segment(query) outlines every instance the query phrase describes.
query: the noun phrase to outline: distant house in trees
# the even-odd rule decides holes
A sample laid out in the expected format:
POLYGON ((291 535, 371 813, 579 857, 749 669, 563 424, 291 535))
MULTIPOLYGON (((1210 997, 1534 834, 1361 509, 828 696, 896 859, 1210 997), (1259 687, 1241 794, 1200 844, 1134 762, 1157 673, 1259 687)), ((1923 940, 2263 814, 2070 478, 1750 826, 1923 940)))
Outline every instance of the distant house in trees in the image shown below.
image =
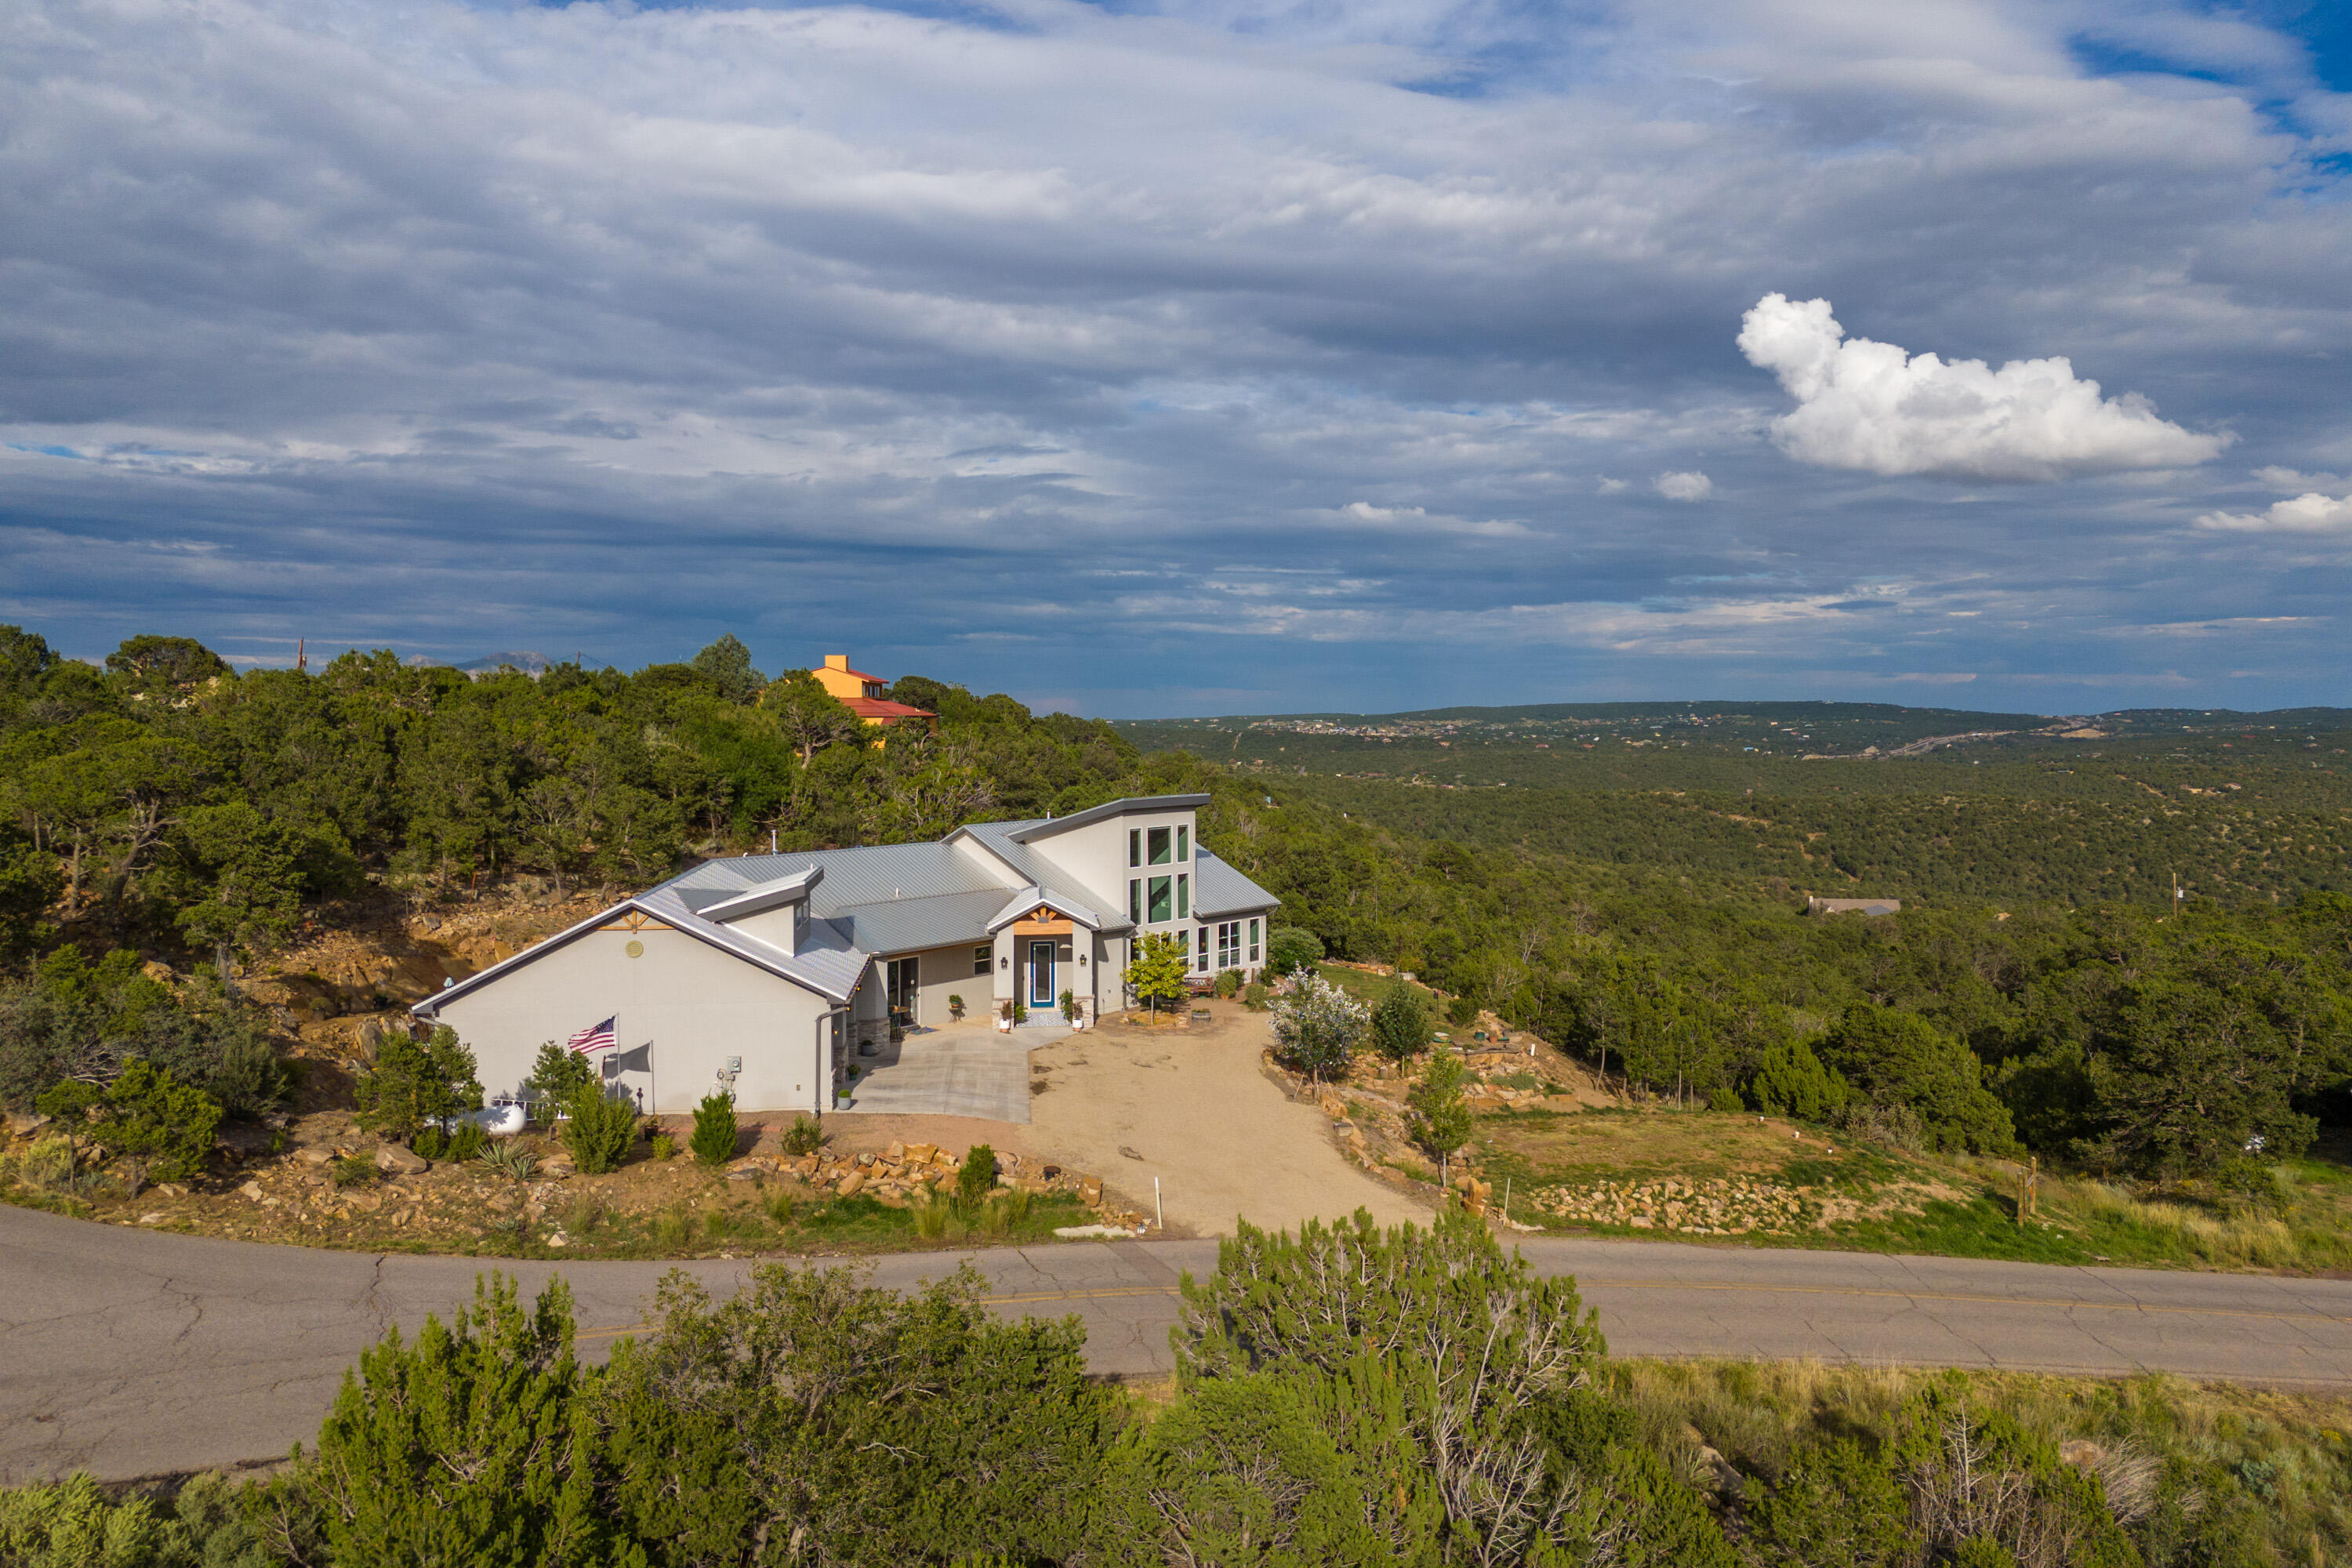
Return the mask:
POLYGON ((479 1080, 494 1094, 519 1094, 542 1043, 583 1037, 611 1042, 599 1056, 606 1083, 654 1112, 680 1114, 721 1085, 749 1111, 829 1109, 858 1043, 880 1040, 895 1022, 929 1026, 949 1023, 954 996, 976 1020, 1022 1004, 1032 1025, 1055 1025, 1065 992, 1085 1016, 1124 1003, 1122 974, 1142 936, 1171 937, 1192 975, 1264 969, 1276 899, 1200 843, 1198 816, 1207 795, 1126 798, 1058 818, 966 824, 937 841, 711 859, 424 1000, 413 1013, 453 1026, 476 1056, 479 1080))
POLYGON ((908 723, 920 723, 936 731, 938 720, 932 711, 888 700, 885 697, 886 683, 879 678, 850 668, 844 654, 826 655, 821 667, 811 669, 810 674, 824 690, 841 701, 862 721, 885 728, 908 723))
POLYGON ((1898 899, 1830 899, 1809 895, 1808 912, 1813 914, 1855 912, 1869 916, 1889 915, 1899 911, 1903 906, 1898 899))

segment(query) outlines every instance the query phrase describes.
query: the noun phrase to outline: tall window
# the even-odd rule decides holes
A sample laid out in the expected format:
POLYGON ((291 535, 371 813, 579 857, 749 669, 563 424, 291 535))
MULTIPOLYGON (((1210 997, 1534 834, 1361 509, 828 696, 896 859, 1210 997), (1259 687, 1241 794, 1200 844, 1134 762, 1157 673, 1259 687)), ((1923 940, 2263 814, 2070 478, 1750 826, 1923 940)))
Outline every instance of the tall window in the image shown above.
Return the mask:
POLYGON ((1129 917, 1130 923, 1140 924, 1143 917, 1142 895, 1143 883, 1140 879, 1129 879, 1129 917))
POLYGON ((1189 873, 1180 873, 1175 877, 1176 889, 1176 899, 1175 916, 1180 920, 1190 918, 1189 873))
POLYGON ((1129 864, 1130 868, 1139 867, 1143 864, 1142 854, 1142 829, 1130 829, 1129 835, 1129 864))
POLYGON ((1254 918, 1248 923, 1247 962, 1251 964, 1259 963, 1260 942, 1260 921, 1254 918))
POLYGON ((1222 970, 1237 967, 1240 962, 1241 943, 1241 924, 1237 921, 1219 923, 1216 928, 1217 954, 1215 968, 1222 970))
POLYGON ((1167 827, 1154 827, 1148 830, 1149 863, 1155 866, 1168 864, 1171 859, 1171 829, 1167 827))
POLYGON ((990 974, 992 968, 992 948, 989 945, 975 945, 973 952, 973 975, 978 976, 990 974))
POLYGON ((1171 878, 1164 876, 1149 879, 1149 886, 1147 917, 1150 923, 1164 923, 1171 919, 1171 878))
POLYGON ((1180 825, 1176 829, 1176 860, 1181 864, 1189 864, 1192 858, 1189 841, 1189 826, 1180 825))
POLYGON ((1209 952, 1210 931, 1205 925, 1197 930, 1197 961, 1194 967, 1205 971, 1209 966, 1209 952))

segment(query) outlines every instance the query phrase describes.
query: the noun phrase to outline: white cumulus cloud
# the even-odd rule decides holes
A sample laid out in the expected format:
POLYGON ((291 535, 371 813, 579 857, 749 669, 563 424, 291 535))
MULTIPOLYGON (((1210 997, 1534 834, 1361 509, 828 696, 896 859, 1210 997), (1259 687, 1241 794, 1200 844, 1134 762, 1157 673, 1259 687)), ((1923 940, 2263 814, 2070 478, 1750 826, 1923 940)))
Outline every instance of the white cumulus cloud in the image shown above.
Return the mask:
POLYGON ((2339 499, 2314 491, 2275 502, 2261 513, 2210 512, 2198 518, 2197 527, 2204 530, 2221 531, 2319 533, 2352 527, 2352 498, 2339 499))
POLYGON ((1673 500, 1694 502, 1708 498, 1713 492, 1713 481, 1702 471, 1671 471, 1658 475, 1653 483, 1659 495, 1673 500))
POLYGON ((1994 370, 1980 359, 1948 362, 1930 353, 1911 356, 1902 347, 1846 336, 1826 299, 1797 302, 1772 292, 1745 314, 1737 343, 1752 364, 1773 372, 1799 406, 1773 425, 1777 441, 1789 455, 1802 462, 1889 475, 1924 475, 1968 479, 2046 481, 2091 473, 2176 467, 2204 462, 2218 455, 2232 437, 2192 432, 2158 417, 2148 401, 2135 393, 2104 399, 2097 382, 2075 377, 2067 357, 2011 361, 1994 370))

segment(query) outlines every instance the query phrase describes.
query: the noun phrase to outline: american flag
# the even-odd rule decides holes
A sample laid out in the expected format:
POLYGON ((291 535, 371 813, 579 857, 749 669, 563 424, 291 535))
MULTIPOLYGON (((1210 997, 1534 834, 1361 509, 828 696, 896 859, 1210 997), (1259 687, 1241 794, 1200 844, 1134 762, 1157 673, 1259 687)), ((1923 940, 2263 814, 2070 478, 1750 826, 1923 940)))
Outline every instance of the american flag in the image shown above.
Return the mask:
POLYGON ((569 1045, 574 1051, 584 1054, 613 1047, 615 1044, 616 1015, 576 1034, 570 1038, 569 1045))

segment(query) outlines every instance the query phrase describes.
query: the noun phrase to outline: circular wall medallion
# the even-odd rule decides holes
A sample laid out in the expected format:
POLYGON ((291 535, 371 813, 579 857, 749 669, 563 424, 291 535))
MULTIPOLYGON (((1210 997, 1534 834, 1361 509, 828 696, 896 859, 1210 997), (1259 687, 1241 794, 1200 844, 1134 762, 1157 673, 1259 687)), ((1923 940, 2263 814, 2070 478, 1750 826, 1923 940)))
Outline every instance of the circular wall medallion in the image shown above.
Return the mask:
POLYGON ((634 958, 641 957, 645 951, 644 943, 640 941, 633 939, 625 944, 625 951, 629 957, 634 958))

